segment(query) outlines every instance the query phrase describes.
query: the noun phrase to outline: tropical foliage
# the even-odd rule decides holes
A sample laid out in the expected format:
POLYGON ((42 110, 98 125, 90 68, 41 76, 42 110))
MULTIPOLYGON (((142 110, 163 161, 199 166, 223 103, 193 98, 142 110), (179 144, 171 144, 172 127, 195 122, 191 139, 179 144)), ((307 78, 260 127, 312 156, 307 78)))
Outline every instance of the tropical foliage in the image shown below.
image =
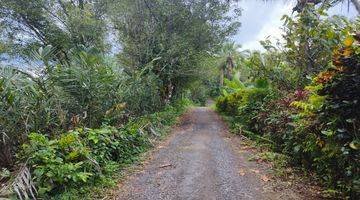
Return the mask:
MULTIPOLYGON (((0 196, 21 198, 66 199, 66 193, 78 189, 84 193, 86 186, 109 181, 109 176, 123 165, 133 162, 139 154, 152 146, 154 140, 159 139, 191 102, 204 105, 208 97, 217 97, 216 109, 233 118, 232 125, 234 131, 257 139, 276 152, 277 158, 289 157, 286 163, 317 173, 316 178, 329 188, 328 192, 354 199, 360 195, 359 141, 360 123, 359 114, 360 80, 360 19, 350 21, 344 17, 327 15, 327 9, 339 1, 298 1, 292 16, 284 16, 283 38, 275 44, 268 40, 262 41, 265 52, 239 51, 240 46, 228 40, 239 28, 238 18, 240 13, 235 0, 203 0, 197 1, 171 0, 0 0, 0 59, 13 61, 8 63, 0 62, 0 169, 0 196)), ((359 8, 358 0, 350 0, 359 8)))
POLYGON ((109 166, 127 164, 152 144, 152 140, 161 137, 164 128, 173 124, 176 118, 189 103, 186 99, 198 103, 204 104, 210 91, 206 85, 214 85, 214 78, 217 68, 208 64, 213 59, 213 55, 230 36, 235 33, 240 24, 236 20, 239 12, 231 7, 233 1, 173 1, 169 0, 147 1, 50 0, 0 0, 0 58, 12 60, 0 68, 0 167, 1 171, 0 184, 7 182, 7 187, 1 188, 0 193, 13 191, 20 198, 33 198, 37 196, 48 199, 56 194, 60 198, 63 192, 82 185, 90 185, 103 178, 109 166), (229 17, 229 10, 236 14, 229 17))
POLYGON ((288 156, 288 162, 294 166, 305 168, 317 174, 317 178, 328 187, 328 193, 338 196, 342 195, 354 200, 360 193, 359 160, 360 156, 359 145, 359 80, 359 20, 350 22, 346 19, 341 17, 327 17, 325 7, 318 8, 308 3, 299 14, 294 17, 284 16, 285 43, 274 46, 270 41, 263 41, 262 44, 267 51, 265 53, 255 52, 246 57, 244 61, 238 63, 249 75, 248 79, 234 78, 225 84, 223 95, 217 99, 217 110, 233 117, 232 125, 235 132, 245 134, 265 144, 274 151, 288 156), (264 81, 269 84, 258 84, 264 81))

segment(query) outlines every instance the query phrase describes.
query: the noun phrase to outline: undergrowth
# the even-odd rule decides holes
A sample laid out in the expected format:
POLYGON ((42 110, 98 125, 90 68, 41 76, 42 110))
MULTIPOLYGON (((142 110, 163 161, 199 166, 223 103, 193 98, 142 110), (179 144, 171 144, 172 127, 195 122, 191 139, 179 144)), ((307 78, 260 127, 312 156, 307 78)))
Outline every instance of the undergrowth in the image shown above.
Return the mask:
POLYGON ((258 84, 267 82, 260 80, 253 83, 241 84, 234 84, 239 80, 232 80, 228 85, 237 87, 231 89, 225 88, 222 96, 218 98, 216 105, 217 110, 231 117, 230 123, 232 131, 238 134, 244 135, 261 144, 269 150, 276 153, 267 153, 260 155, 266 160, 284 160, 276 163, 279 167, 292 166, 302 169, 313 177, 326 188, 327 195, 348 199, 356 199, 360 193, 359 160, 359 139, 358 135, 359 129, 359 73, 359 45, 360 37, 347 35, 344 44, 335 51, 333 57, 333 64, 313 78, 311 82, 303 89, 298 89, 294 91, 280 91, 275 84, 258 84))
POLYGON ((155 141, 164 137, 171 126, 175 124, 178 116, 182 114, 186 109, 190 102, 187 100, 182 100, 173 105, 169 105, 162 111, 129 120, 129 122, 120 127, 109 126, 105 124, 100 128, 96 129, 84 128, 79 128, 60 134, 56 137, 48 137, 42 134, 32 132, 29 136, 29 142, 22 145, 22 151, 18 154, 19 158, 27 159, 27 164, 32 172, 34 183, 38 189, 38 196, 45 199, 59 199, 63 200, 72 199, 93 199, 103 195, 107 188, 115 186, 117 181, 122 175, 121 171, 127 166, 139 161, 140 155, 148 150, 153 146, 155 141))

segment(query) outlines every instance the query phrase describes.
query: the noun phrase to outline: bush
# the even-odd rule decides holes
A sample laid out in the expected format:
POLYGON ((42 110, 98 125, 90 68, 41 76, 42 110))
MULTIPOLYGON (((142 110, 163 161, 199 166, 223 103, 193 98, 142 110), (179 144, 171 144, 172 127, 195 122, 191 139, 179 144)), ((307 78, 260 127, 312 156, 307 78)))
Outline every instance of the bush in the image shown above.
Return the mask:
POLYGON ((252 121, 255 116, 261 109, 263 104, 267 101, 272 98, 271 96, 272 92, 268 85, 267 81, 258 80, 255 84, 250 86, 237 89, 235 92, 228 94, 227 93, 217 99, 216 106, 219 112, 223 112, 234 117, 237 121, 242 123, 244 125, 248 127, 246 128, 252 130, 252 121))
POLYGON ((281 97, 281 96, 267 102, 263 105, 261 110, 252 119, 253 128, 253 132, 254 132, 268 138, 272 141, 271 147, 276 151, 283 152, 287 151, 288 146, 287 145, 293 136, 293 133, 295 129, 294 122, 294 117, 298 111, 293 107, 291 106, 291 102, 303 100, 307 97, 307 92, 303 90, 298 90, 293 93, 290 93, 285 96, 281 97))
POLYGON ((177 116, 184 111, 184 109, 188 102, 184 101, 179 101, 173 106, 167 106, 164 111, 133 119, 120 128, 105 125, 99 129, 79 128, 60 134, 53 138, 37 133, 31 133, 29 136, 29 142, 22 146, 21 157, 26 160, 31 170, 33 171, 34 181, 39 190, 41 196, 57 194, 69 189, 94 182, 108 172, 106 170, 108 165, 114 162, 119 163, 132 163, 137 155, 151 146, 149 138, 160 137, 163 133, 162 129, 175 123, 177 116))
MULTIPOLYGON (((306 165, 316 170, 321 176, 325 183, 349 194, 353 197, 358 196, 360 192, 360 167, 356 164, 360 162, 360 142, 358 134, 360 130, 360 113, 359 109, 360 93, 360 62, 359 47, 351 42, 345 41, 348 44, 334 55, 334 68, 328 70, 320 73, 314 80, 312 85, 308 88, 313 90, 307 101, 293 103, 300 108, 299 120, 296 121, 298 127, 297 131, 297 135, 302 136, 297 140, 304 139, 303 142, 298 142, 299 152, 304 154, 303 159, 306 165)), ((354 41, 353 36, 348 36, 347 40, 354 41)))
POLYGON ((66 127, 69 119, 65 117, 67 113, 63 106, 71 103, 61 89, 57 87, 48 87, 44 80, 35 77, 30 74, 25 73, 15 69, 3 68, 0 72, 0 94, 1 98, 0 105, 0 119, 1 123, 0 130, 0 135, 2 139, 0 147, 0 167, 12 167, 15 161, 14 154, 19 144, 27 140, 27 134, 33 131, 46 131, 51 130, 55 133, 58 127, 66 127))
POLYGON ((124 76, 121 81, 120 88, 120 92, 122 99, 122 101, 126 103, 126 111, 132 116, 138 116, 155 112, 160 110, 164 107, 164 103, 162 102, 161 97, 160 90, 161 92, 161 87, 160 81, 156 75, 150 72, 144 76, 141 72, 136 72, 130 76, 124 76))
MULTIPOLYGON (((51 84, 63 91, 64 95, 61 99, 67 103, 67 105, 61 105, 66 115, 66 120, 73 118, 70 125, 74 127, 81 125, 88 127, 99 127, 104 119, 106 112, 118 104, 122 102, 120 91, 121 75, 116 72, 111 65, 108 65, 105 61, 103 57, 82 51, 73 53, 72 59, 68 64, 64 65, 48 66, 49 69, 47 73, 50 81, 46 87, 51 87, 51 84)), ((47 95, 52 95, 51 93, 47 95)))
MULTIPOLYGON (((237 118, 235 128, 241 124, 241 128, 245 128, 265 138, 271 148, 275 151, 288 155, 290 159, 290 163, 316 172, 318 178, 333 191, 339 191, 354 199, 360 194, 360 169, 358 164, 360 160, 360 143, 358 134, 360 130, 360 114, 359 110, 360 96, 360 65, 359 46, 355 44, 353 36, 348 36, 345 42, 346 46, 334 54, 334 66, 320 73, 314 78, 312 83, 303 89, 299 89, 292 93, 285 94, 284 96, 272 95, 267 90, 254 88, 243 88, 219 98, 217 102, 217 109, 237 118)), ((355 36, 356 39, 360 40, 360 36, 355 36)))
MULTIPOLYGON (((43 60, 41 71, 37 72, 28 72, 12 68, 1 68, 0 75, 0 138, 0 169, 4 167, 12 171, 16 170, 15 162, 29 164, 35 178, 35 182, 42 194, 54 194, 81 185, 85 182, 92 183, 104 174, 109 165, 113 164, 117 165, 132 162, 135 156, 150 146, 149 138, 161 136, 163 132, 163 128, 174 123, 177 115, 182 112, 188 102, 180 100, 174 104, 175 98, 170 102, 166 103, 159 97, 162 90, 159 78, 149 70, 145 69, 131 73, 127 73, 114 62, 108 61, 104 56, 87 51, 76 51, 68 52, 68 59, 62 63, 51 60, 51 47, 41 48, 37 54, 39 60, 43 60), (20 151, 20 146, 25 143, 20 158, 15 157, 15 153, 20 151)), ((8 180, 2 177, 1 181, 8 180)))
POLYGON ((41 134, 33 133, 29 134, 29 144, 24 144, 22 153, 24 158, 28 158, 28 163, 33 171, 35 182, 39 189, 39 193, 43 195, 50 192, 58 192, 64 189, 73 187, 84 183, 94 179, 102 174, 102 170, 108 161, 119 161, 124 162, 142 151, 146 147, 147 141, 145 137, 139 133, 135 133, 119 130, 113 127, 104 127, 100 129, 78 129, 62 134, 57 139, 50 139, 41 134))
POLYGON ((129 75, 124 72, 112 62, 106 61, 104 56, 91 54, 91 52, 79 51, 69 52, 69 61, 64 63, 48 62, 51 52, 51 47, 46 47, 35 53, 42 60, 45 67, 39 72, 28 72, 12 68, 0 68, 0 119, 1 123, 0 130, 1 141, 0 150, 0 167, 13 168, 15 160, 14 155, 19 145, 27 141, 27 135, 32 132, 41 133, 52 137, 65 131, 79 127, 99 128, 104 121, 111 125, 126 123, 129 118, 152 113, 163 109, 165 105, 161 102, 159 80, 155 75, 150 73, 145 75, 139 72, 129 75))

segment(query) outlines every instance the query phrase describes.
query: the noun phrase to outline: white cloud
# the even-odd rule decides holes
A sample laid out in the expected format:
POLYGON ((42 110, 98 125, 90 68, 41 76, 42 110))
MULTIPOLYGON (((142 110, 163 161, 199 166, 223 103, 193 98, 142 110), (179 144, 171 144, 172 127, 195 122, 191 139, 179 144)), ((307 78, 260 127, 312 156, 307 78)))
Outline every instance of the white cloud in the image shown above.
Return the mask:
POLYGON ((272 41, 276 41, 277 39, 281 39, 282 30, 281 28, 283 24, 283 21, 281 21, 282 16, 285 15, 290 15, 292 11, 293 5, 292 3, 277 2, 266 18, 266 23, 263 24, 259 32, 254 35, 256 35, 253 40, 248 41, 243 44, 243 49, 258 50, 263 50, 262 46, 260 45, 259 41, 263 40, 267 38, 271 40, 272 41))
MULTIPOLYGON (((276 39, 281 39, 283 21, 281 19, 283 15, 291 15, 292 9, 295 5, 296 1, 292 0, 284 1, 272 1, 265 3, 262 1, 248 0, 244 0, 239 4, 243 10, 243 14, 241 18, 242 26, 237 34, 233 38, 236 42, 242 45, 242 49, 259 50, 263 51, 264 50, 260 44, 259 41, 266 39, 269 36, 270 41, 276 41, 276 39)), ((342 4, 340 3, 329 10, 329 15, 339 14, 344 15, 351 18, 354 18, 358 15, 355 9, 351 4, 349 8, 346 4, 342 4)))

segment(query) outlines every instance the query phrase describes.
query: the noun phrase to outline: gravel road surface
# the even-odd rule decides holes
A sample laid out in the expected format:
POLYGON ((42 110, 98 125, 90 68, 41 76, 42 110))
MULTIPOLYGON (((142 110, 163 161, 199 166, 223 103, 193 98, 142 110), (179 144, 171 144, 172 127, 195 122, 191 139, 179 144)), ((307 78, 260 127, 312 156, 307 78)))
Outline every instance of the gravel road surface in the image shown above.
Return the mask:
POLYGON ((234 137, 229 134, 226 127, 220 118, 211 108, 199 107, 191 110, 182 120, 179 127, 175 128, 167 141, 154 152, 151 159, 145 166, 143 170, 132 175, 122 183, 116 199, 122 200, 212 200, 269 199, 303 199, 294 192, 286 190, 280 192, 276 192, 271 188, 272 180, 269 180, 266 175, 266 169, 259 167, 257 163, 248 161, 247 154, 234 147, 233 142, 234 137))

